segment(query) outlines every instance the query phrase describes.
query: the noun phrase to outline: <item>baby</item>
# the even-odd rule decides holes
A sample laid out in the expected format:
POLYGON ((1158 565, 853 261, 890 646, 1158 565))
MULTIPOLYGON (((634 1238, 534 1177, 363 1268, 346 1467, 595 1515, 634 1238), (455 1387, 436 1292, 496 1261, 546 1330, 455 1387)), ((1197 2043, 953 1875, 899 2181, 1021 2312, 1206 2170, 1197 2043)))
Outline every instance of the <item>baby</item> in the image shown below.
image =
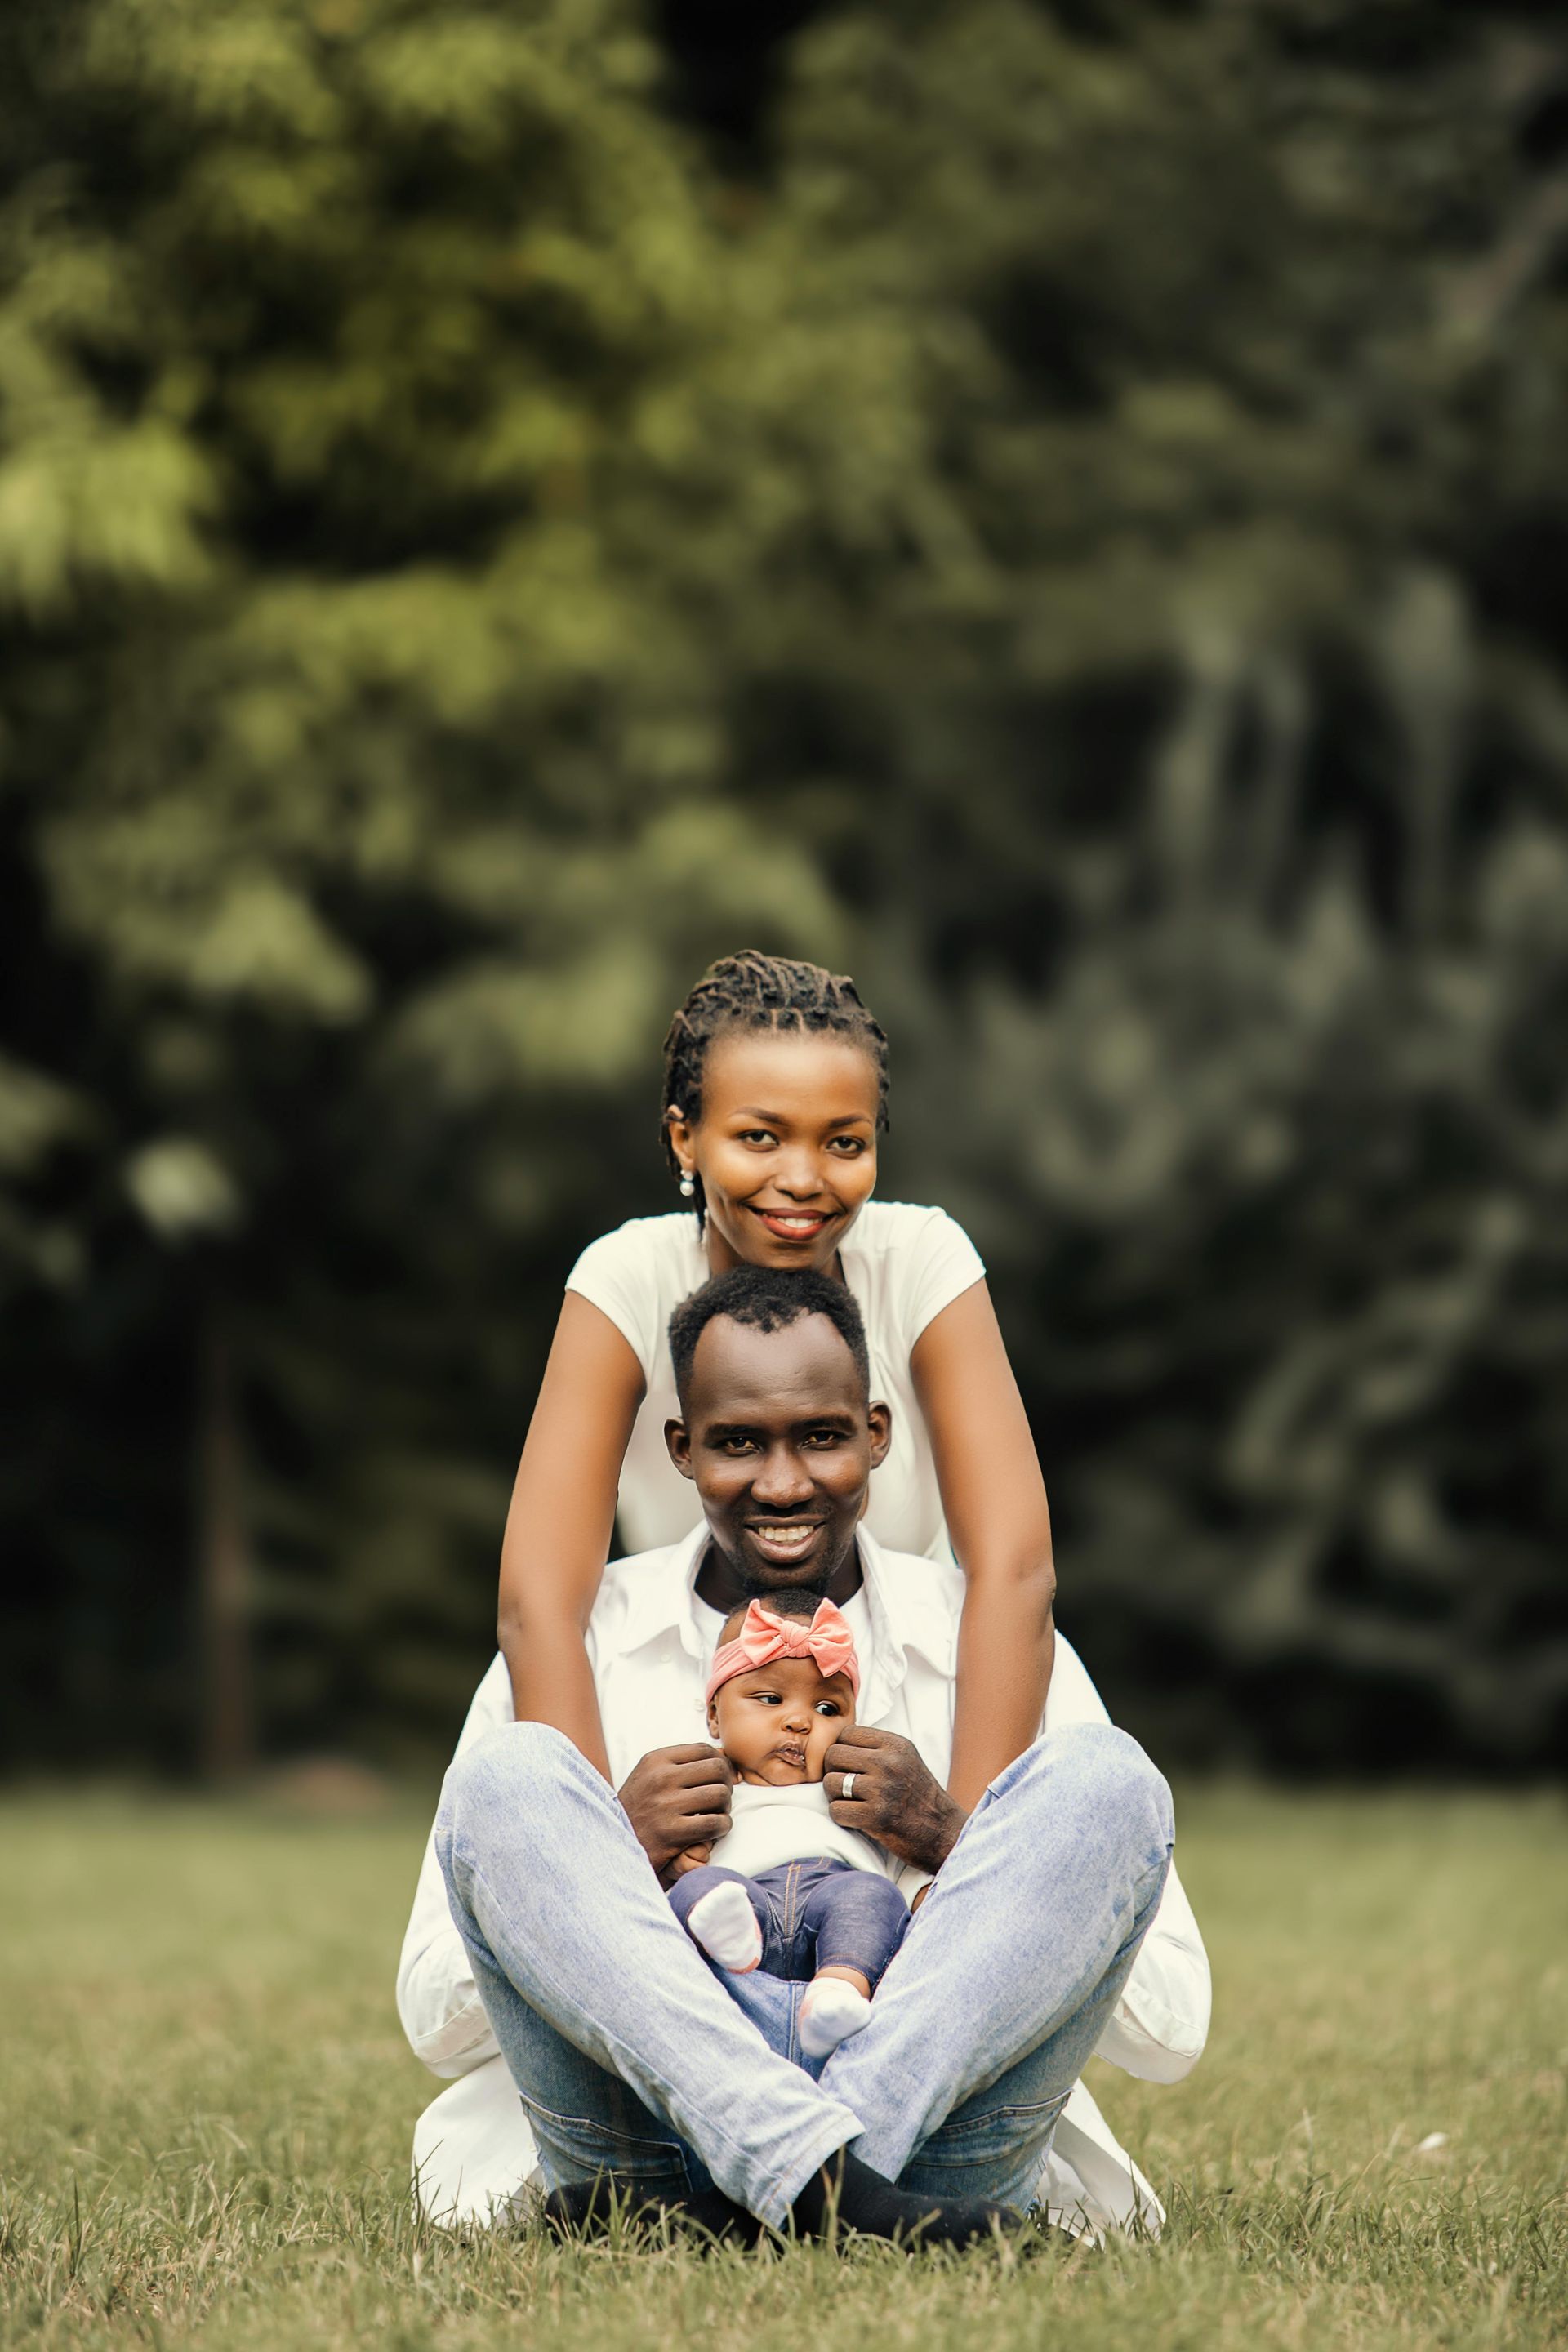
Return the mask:
POLYGON ((703 1853, 685 1858, 669 1901, 694 1940, 721 1968, 740 1974, 763 1967, 779 1979, 811 1981, 800 2003, 797 2031, 805 2053, 821 2058, 869 2021, 870 2000, 909 1925, 910 1912, 893 1880, 898 1866, 879 1844, 833 1822, 822 1780, 827 1751, 854 1716, 860 1671, 848 1622, 831 1601, 817 1593, 786 1593, 734 1612, 723 1626, 707 1686, 708 1728, 737 1771, 728 1832, 717 1843, 725 1861, 716 1866, 703 1853))

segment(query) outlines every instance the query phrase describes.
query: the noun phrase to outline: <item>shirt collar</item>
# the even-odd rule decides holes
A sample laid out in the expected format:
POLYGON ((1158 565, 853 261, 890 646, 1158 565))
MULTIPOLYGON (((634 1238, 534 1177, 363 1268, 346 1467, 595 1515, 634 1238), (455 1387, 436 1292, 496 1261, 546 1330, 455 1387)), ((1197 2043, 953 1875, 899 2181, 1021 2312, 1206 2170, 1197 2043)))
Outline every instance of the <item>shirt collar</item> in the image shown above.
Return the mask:
POLYGON ((685 1538, 657 1554, 647 1556, 626 1583, 618 1648, 624 1655, 675 1633, 689 1655, 701 1658, 707 1647, 694 1590, 695 1578, 709 1538, 709 1531, 704 1519, 685 1538))
POLYGON ((957 1620, 951 1594, 933 1561, 887 1551, 863 1526, 857 1535, 865 1591, 873 1633, 873 1654, 858 1712, 863 1720, 873 1721, 886 1711, 889 1699, 905 1679, 910 1652, 919 1653, 938 1673, 951 1678, 956 1671, 957 1620))
MULTIPOLYGON (((951 1675, 955 1672, 957 1625, 952 1597, 931 1561, 889 1553, 862 1527, 857 1538, 873 1641, 858 1713, 866 1721, 880 1715, 907 1674, 909 1652, 917 1650, 938 1673, 951 1675)), ((710 1535, 704 1519, 685 1538, 646 1561, 626 1583, 620 1646, 624 1654, 674 1633, 688 1655, 705 1662, 710 1643, 693 1587, 710 1535)))

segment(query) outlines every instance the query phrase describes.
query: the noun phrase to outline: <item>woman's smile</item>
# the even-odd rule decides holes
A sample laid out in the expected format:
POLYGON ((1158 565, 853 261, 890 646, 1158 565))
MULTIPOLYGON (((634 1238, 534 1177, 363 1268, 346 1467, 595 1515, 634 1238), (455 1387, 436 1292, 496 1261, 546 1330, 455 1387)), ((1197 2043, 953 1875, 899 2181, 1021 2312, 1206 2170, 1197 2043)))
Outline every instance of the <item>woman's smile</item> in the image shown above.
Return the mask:
POLYGON ((843 1212, 786 1210, 751 1204, 752 1211, 774 1238, 785 1242, 811 1243, 817 1239, 825 1226, 843 1212))

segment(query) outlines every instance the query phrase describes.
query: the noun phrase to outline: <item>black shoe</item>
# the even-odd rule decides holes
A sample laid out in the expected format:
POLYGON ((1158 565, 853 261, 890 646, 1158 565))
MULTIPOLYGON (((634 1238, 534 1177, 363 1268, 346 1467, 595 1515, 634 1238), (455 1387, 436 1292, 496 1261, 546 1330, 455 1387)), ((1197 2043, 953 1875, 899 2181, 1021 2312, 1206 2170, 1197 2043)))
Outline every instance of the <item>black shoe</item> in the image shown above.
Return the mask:
POLYGON ((797 2234, 807 2237, 831 2236, 835 2231, 852 2231, 894 2242, 907 2252, 939 2246, 961 2248, 1003 2237, 1015 2238, 1027 2226, 1016 2210, 984 2200, 941 2200, 903 2190, 877 2174, 844 2147, 815 2175, 795 2200, 790 2215, 797 2234))
POLYGON ((647 2228, 668 2221, 712 2240, 753 2246, 764 2235, 763 2224, 716 2189, 691 2191, 663 2188, 651 2191, 632 2176, 605 2171, 587 2182, 570 2183, 548 2193, 543 2205, 543 2220, 551 2233, 562 2240, 601 2238, 609 2233, 617 2213, 623 2221, 647 2228))

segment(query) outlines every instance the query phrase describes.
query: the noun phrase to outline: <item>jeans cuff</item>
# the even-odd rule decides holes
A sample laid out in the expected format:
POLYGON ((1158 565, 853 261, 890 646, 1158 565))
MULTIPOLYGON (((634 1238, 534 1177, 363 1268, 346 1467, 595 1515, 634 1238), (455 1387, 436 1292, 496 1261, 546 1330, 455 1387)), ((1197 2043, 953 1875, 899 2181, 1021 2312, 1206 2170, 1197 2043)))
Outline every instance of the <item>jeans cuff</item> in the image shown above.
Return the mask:
POLYGON ((835 2154, 862 2134, 862 2126, 850 2110, 839 2107, 837 2119, 826 2121, 819 2135, 805 2144, 816 2151, 804 2162, 797 2154, 773 2179, 761 2185, 760 2200, 751 2208, 769 2227, 783 2231, 794 2203, 812 2177, 835 2154))

